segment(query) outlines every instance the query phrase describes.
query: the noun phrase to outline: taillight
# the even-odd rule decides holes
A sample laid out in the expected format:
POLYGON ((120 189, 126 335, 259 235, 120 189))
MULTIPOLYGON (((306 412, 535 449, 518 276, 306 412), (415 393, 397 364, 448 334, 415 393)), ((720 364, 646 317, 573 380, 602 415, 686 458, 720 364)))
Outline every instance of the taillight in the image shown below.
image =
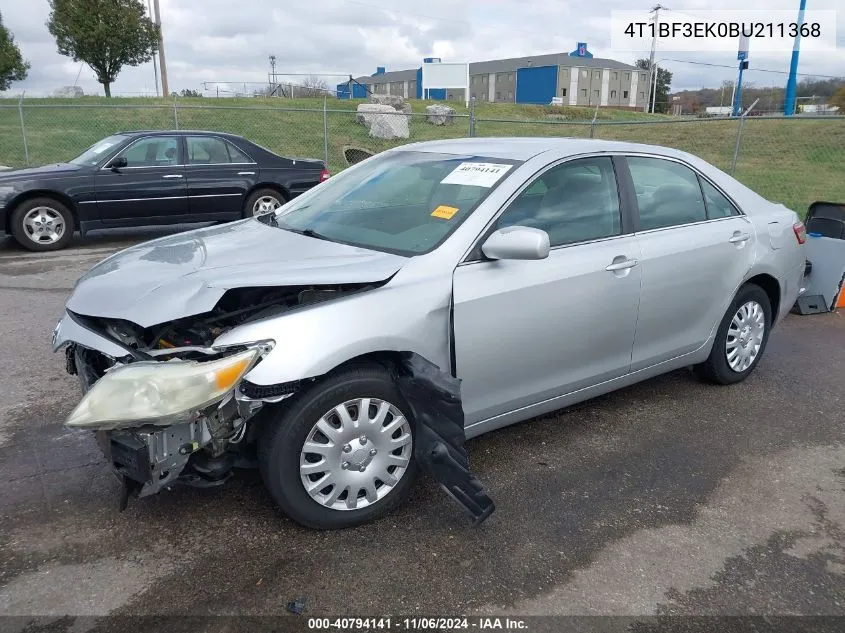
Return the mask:
POLYGON ((799 244, 803 244, 806 242, 807 236, 805 225, 800 221, 793 224, 793 230, 796 238, 799 244))
POLYGON ((320 177, 320 182, 327 180, 330 176, 328 169, 324 168, 321 172, 320 177))

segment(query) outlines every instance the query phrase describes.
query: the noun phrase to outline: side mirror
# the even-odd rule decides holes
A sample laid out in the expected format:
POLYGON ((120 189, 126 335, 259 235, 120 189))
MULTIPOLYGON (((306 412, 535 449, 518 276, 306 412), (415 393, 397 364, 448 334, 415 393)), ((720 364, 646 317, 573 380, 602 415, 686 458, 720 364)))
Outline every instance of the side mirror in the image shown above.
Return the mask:
POLYGON ((491 259, 536 260, 548 258, 550 250, 550 242, 548 234, 543 230, 531 227, 517 226, 512 226, 498 230, 491 234, 483 244, 481 249, 485 256, 491 259))
POLYGON ((108 163, 107 168, 114 170, 127 167, 128 163, 125 156, 120 156, 113 159, 108 163))

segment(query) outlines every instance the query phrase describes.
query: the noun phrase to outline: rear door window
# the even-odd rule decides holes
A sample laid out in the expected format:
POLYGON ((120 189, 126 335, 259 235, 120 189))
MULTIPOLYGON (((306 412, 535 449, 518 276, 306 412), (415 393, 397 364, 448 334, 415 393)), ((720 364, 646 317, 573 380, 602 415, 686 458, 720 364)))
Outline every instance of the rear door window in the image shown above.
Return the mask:
POLYGON ((649 230, 687 224, 707 220, 707 213, 698 178, 693 170, 677 162, 658 158, 640 157, 626 157, 635 189, 639 211, 640 230, 649 230))

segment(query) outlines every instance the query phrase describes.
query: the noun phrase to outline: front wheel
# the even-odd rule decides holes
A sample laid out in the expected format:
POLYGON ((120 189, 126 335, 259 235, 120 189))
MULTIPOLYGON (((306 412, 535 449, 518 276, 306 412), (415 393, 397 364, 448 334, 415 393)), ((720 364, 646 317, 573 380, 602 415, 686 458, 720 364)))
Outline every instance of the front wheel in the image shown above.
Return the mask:
POLYGON ((49 251, 62 249, 67 246, 73 237, 74 223, 73 216, 66 206, 53 198, 43 197, 25 201, 16 208, 12 214, 11 223, 12 234, 18 243, 25 248, 32 251, 49 251))
POLYGON ((740 288, 718 328, 711 352, 707 360, 694 368, 697 375, 707 381, 719 384, 732 384, 744 380, 754 369, 764 353, 772 323, 771 306, 768 296, 763 289, 756 285, 750 283, 740 288))
POLYGON ((280 409, 267 411, 259 446, 259 463, 263 479, 271 495, 286 514, 304 526, 321 529, 333 529, 349 527, 377 519, 396 508, 408 495, 416 473, 413 451, 412 424, 405 414, 407 407, 387 370, 375 365, 362 365, 343 370, 316 383, 280 409))

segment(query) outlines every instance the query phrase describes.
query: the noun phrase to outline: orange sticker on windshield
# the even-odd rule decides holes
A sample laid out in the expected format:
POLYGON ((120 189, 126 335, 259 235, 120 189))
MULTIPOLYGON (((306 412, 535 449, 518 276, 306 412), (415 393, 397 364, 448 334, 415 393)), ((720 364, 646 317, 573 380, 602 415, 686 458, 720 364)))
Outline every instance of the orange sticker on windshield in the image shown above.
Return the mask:
POLYGON ((431 216, 440 218, 445 219, 451 219, 459 210, 459 208, 443 205, 439 205, 431 214, 431 216))

